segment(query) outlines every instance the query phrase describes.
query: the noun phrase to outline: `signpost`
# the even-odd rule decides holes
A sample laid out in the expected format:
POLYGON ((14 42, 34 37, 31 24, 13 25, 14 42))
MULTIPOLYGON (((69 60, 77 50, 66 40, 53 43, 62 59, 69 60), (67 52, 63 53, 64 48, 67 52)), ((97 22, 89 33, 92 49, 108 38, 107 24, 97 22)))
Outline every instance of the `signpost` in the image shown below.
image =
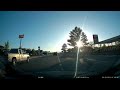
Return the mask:
POLYGON ((20 48, 22 48, 21 44, 22 40, 23 37, 24 39, 24 33, 23 35, 19 35, 20 41, 20 48))

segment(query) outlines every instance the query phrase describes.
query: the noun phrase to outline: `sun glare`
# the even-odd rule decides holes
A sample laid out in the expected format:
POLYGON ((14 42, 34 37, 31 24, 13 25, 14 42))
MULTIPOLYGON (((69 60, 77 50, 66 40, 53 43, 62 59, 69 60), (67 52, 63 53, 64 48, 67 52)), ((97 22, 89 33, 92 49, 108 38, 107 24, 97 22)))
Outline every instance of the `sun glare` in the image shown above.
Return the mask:
POLYGON ((81 47, 82 46, 82 42, 80 41, 77 42, 77 47, 81 47))

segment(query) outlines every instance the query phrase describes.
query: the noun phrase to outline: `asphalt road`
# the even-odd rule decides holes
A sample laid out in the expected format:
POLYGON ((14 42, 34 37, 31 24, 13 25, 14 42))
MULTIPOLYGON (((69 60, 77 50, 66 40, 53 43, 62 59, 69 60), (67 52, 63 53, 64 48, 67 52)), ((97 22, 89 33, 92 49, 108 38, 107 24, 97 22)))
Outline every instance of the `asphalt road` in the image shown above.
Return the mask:
MULTIPOLYGON (((57 56, 51 56, 35 57, 31 58, 29 63, 25 62, 18 63, 15 67, 20 70, 24 71, 25 72, 31 72, 40 74, 38 73, 42 72, 46 72, 48 74, 56 76, 63 75, 68 75, 66 76, 70 75, 74 76, 76 60, 76 58, 64 57, 64 58, 59 55, 57 56)), ((94 75, 99 74, 106 71, 110 68, 114 66, 119 64, 120 62, 120 56, 110 55, 112 56, 102 55, 93 55, 89 56, 84 56, 83 58, 79 58, 78 65, 78 71, 77 75, 83 76, 88 75, 94 75)))
POLYGON ((20 69, 27 72, 32 72, 33 71, 34 72, 42 70, 50 67, 54 65, 59 63, 57 57, 58 56, 43 56, 41 57, 33 57, 31 58, 29 63, 25 62, 20 62, 16 64, 16 68, 20 69))

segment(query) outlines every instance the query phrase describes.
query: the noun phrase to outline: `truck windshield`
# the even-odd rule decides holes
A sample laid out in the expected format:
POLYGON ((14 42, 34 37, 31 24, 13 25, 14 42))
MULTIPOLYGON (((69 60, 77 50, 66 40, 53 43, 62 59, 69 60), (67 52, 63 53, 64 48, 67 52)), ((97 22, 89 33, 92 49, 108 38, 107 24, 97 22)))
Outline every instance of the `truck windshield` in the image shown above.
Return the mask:
POLYGON ((12 49, 11 48, 10 53, 18 53, 18 49, 12 49))

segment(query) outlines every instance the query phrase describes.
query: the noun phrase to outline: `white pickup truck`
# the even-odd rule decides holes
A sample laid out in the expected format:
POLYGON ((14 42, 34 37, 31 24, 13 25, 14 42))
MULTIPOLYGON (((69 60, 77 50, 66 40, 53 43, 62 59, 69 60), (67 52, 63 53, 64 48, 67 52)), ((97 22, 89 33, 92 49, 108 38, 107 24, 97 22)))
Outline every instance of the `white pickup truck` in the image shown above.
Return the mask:
POLYGON ((30 55, 25 52, 21 49, 11 49, 9 53, 8 54, 8 61, 11 62, 13 62, 11 63, 15 65, 16 63, 17 62, 27 60, 25 61, 29 62, 30 56, 30 55))

